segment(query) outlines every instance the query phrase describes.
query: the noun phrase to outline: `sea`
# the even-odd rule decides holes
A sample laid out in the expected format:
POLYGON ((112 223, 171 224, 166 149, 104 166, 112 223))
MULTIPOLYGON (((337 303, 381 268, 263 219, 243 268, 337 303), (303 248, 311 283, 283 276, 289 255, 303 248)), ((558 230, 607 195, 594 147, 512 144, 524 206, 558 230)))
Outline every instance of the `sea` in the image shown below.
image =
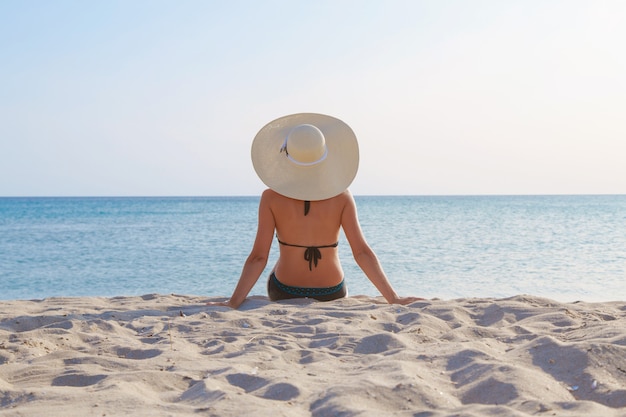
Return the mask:
MULTIPOLYGON (((554 196, 356 196, 360 223, 367 240, 376 253, 393 286, 399 294, 442 299, 473 298, 504 298, 522 294, 536 295, 563 302, 585 301, 594 302, 626 300, 626 195, 558 195, 554 196)), ((232 293, 256 234, 258 197, 19 197, 2 197, 0 201, 0 300, 35 299, 84 296, 105 297, 142 295, 154 293, 225 297, 232 293)), ((348 243, 342 234, 339 245, 339 251, 350 295, 379 296, 378 292, 354 262, 348 243)), ((274 241, 268 266, 249 295, 265 295, 266 278, 278 256, 278 245, 274 241)))

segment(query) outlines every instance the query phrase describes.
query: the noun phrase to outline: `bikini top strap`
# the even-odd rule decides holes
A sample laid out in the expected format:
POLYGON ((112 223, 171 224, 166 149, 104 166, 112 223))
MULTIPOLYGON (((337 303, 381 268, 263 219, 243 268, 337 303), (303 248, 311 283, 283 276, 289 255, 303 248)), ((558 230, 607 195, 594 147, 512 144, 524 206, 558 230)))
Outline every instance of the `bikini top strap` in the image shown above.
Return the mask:
POLYGON ((322 255, 319 249, 324 248, 332 248, 338 246, 338 242, 333 243, 335 244, 316 246, 308 246, 292 244, 287 243, 282 241, 276 235, 278 243, 287 246, 301 248, 305 248, 304 254, 304 258, 309 264, 309 270, 311 271, 313 266, 317 267, 318 260, 322 258, 322 255))
POLYGON ((277 240, 279 244, 281 244, 285 246, 295 247, 308 249, 309 248, 330 248, 337 247, 339 242, 336 242, 332 244, 327 245, 313 246, 300 245, 287 243, 280 240, 277 235, 277 240))

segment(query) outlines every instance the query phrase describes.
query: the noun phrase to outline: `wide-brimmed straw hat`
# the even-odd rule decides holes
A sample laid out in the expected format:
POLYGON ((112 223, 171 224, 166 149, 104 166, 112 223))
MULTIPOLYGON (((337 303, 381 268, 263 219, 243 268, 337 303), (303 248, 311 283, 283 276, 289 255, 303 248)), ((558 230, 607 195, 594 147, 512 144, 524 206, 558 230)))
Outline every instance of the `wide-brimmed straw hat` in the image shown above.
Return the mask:
POLYGON ((278 118, 264 126, 256 135, 252 144, 251 155, 254 168, 261 180, 271 189, 282 195, 293 199, 314 201, 327 199, 342 193, 352 182, 358 170, 359 154, 357 139, 351 128, 341 120, 327 115, 310 113, 299 113, 278 118))

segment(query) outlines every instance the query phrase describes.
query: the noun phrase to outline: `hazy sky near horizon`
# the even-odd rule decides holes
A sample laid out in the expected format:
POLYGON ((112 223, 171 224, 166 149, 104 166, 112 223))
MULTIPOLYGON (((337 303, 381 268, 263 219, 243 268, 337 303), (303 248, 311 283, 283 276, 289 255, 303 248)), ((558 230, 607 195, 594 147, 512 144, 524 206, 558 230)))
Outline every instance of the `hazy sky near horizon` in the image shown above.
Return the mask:
POLYGON ((358 135, 361 153, 360 170, 351 188, 354 194, 549 194, 626 193, 626 21, 626 2, 619 0, 589 1, 573 0, 466 1, 450 0, 309 0, 192 0, 22 1, 0 0, 0 196, 33 196, 256 195, 265 188, 252 169, 249 144, 264 124, 283 115, 301 112, 327 113, 346 121, 358 135))

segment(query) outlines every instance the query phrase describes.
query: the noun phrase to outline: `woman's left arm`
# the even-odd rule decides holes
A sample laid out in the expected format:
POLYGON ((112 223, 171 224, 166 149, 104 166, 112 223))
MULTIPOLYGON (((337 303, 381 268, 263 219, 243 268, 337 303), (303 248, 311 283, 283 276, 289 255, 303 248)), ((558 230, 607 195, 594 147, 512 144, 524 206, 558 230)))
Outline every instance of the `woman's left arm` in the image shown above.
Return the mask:
POLYGON ((230 299, 226 302, 212 302, 206 304, 210 305, 224 305, 233 308, 238 308, 245 299, 258 280, 266 265, 268 259, 275 228, 275 221, 270 206, 270 193, 266 191, 262 194, 259 206, 258 219, 258 226, 255 241, 252 249, 244 264, 238 283, 230 299))

